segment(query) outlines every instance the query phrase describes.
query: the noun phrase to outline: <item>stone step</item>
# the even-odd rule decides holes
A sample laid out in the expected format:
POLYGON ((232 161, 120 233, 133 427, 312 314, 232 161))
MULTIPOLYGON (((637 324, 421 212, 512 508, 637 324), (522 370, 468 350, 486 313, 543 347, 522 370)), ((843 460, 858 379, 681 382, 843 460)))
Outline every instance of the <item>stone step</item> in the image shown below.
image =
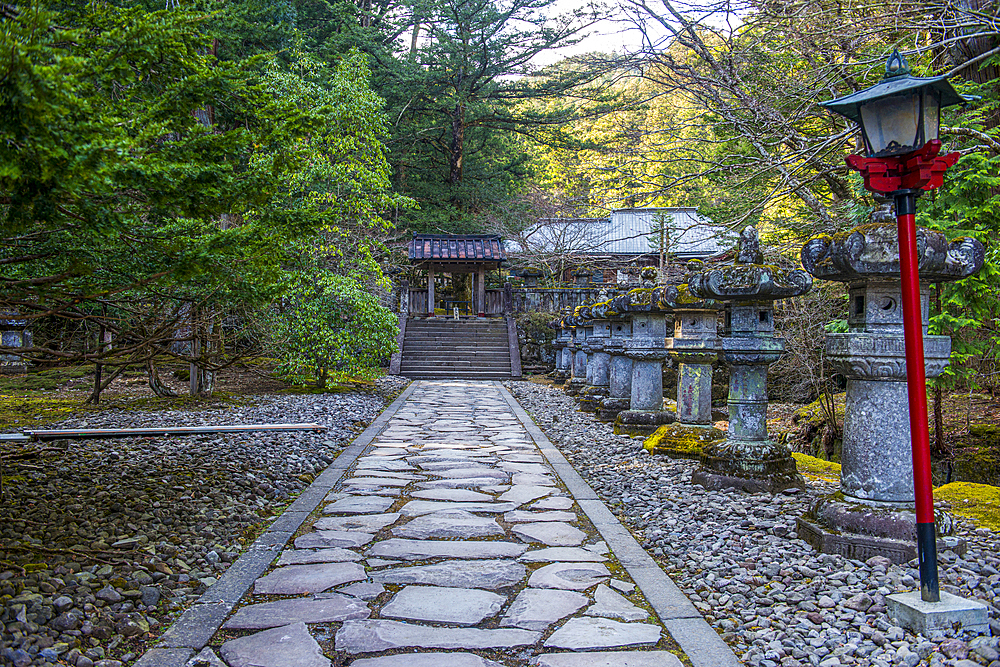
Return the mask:
POLYGON ((498 372, 481 372, 471 373, 467 372, 437 373, 417 371, 401 371, 399 375, 414 379, 437 380, 462 379, 477 380, 507 380, 513 378, 509 372, 504 373, 498 372))
POLYGON ((403 360, 410 358, 425 358, 429 356, 446 360, 494 360, 498 359, 511 360, 507 348, 479 350, 471 350, 459 351, 443 347, 419 349, 415 350, 404 347, 403 360))
POLYGON ((400 373, 417 372, 444 373, 444 374, 456 372, 474 373, 479 372, 487 373, 494 372, 503 372, 509 374, 511 369, 509 364, 484 365, 475 365, 464 363, 458 363, 449 365, 441 364, 418 364, 412 364, 402 365, 400 369, 400 373))
POLYGON ((426 346, 418 346, 412 347, 404 345, 404 356, 414 353, 429 353, 446 356, 459 357, 494 356, 498 355, 509 356, 509 351, 507 346, 491 346, 473 347, 469 346, 460 348, 456 348, 438 345, 426 346))

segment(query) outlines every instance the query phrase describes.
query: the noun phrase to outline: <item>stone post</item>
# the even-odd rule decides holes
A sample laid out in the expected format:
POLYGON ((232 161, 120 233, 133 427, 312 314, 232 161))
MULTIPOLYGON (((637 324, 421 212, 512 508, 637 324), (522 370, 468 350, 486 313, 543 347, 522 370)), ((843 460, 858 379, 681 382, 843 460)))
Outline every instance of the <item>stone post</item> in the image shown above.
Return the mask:
POLYGON ((609 390, 608 397, 601 400, 597 413, 598 418, 603 421, 614 421, 619 413, 629 408, 631 397, 631 379, 633 362, 625 353, 628 343, 631 338, 631 322, 620 313, 623 307, 624 295, 613 298, 607 314, 610 318, 610 338, 605 344, 605 350, 609 355, 609 390))
POLYGON ((428 301, 427 308, 428 312, 427 316, 431 318, 435 317, 435 287, 434 282, 435 276, 435 272, 433 268, 427 268, 427 295, 428 301))
MULTIPOLYGON (((691 296, 688 284, 666 288, 660 300, 674 310, 674 336, 666 342, 668 355, 678 363, 677 409, 677 421, 673 424, 662 426, 643 445, 652 453, 682 458, 699 458, 703 449, 711 442, 725 440, 725 432, 712 427, 712 381, 713 363, 717 360, 721 343, 717 330, 718 317, 723 305, 713 300, 701 300, 691 296)), ((688 264, 692 274, 703 269, 702 262, 696 260, 688 264)))
POLYGON ((803 488, 804 484, 787 445, 769 440, 767 430, 767 366, 780 358, 784 348, 783 340, 774 335, 773 300, 798 296, 811 289, 812 277, 803 270, 788 271, 764 264, 755 227, 747 227, 741 235, 738 255, 734 265, 695 274, 688 279, 691 295, 699 298, 730 302, 725 336, 722 340, 720 359, 730 367, 729 400, 729 425, 725 440, 705 445, 700 456, 701 466, 692 474, 692 482, 708 489, 735 488, 750 492, 777 492, 791 487, 803 488))
POLYGON ((607 318, 608 302, 602 302, 590 307, 592 326, 588 335, 588 345, 590 352, 590 360, 588 366, 588 386, 582 389, 578 397, 581 411, 595 413, 601 400, 609 394, 610 355, 606 349, 606 345, 610 338, 611 323, 607 318))
MULTIPOLYGON (((799 523, 799 535, 820 551, 864 559, 880 554, 900 564, 916 556, 913 476, 907 394, 897 230, 891 204, 886 203, 872 215, 872 223, 837 235, 814 237, 802 249, 803 264, 815 277, 848 283, 849 301, 848 333, 826 335, 826 355, 834 370, 847 377, 842 453, 841 494, 818 502, 799 523)), ((980 242, 965 237, 950 242, 940 233, 917 227, 917 241, 920 252, 921 307, 924 330, 925 372, 928 378, 939 376, 949 362, 951 338, 927 335, 928 307, 927 283, 956 280, 976 273, 984 264, 984 248, 980 242)), ((954 532, 950 516, 939 512, 937 526, 940 537, 954 532)), ((964 549, 956 537, 938 548, 964 549)))

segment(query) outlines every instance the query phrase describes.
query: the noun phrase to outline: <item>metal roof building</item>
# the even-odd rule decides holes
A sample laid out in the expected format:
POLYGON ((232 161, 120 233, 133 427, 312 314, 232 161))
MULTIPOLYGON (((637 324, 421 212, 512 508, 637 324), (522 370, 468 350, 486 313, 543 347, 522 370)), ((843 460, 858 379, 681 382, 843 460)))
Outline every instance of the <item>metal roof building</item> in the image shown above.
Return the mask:
MULTIPOLYGON (((723 226, 714 224, 700 217, 695 208, 634 208, 613 210, 608 218, 546 219, 525 235, 535 251, 558 252, 587 255, 646 255, 659 253, 659 227, 662 221, 666 226, 666 245, 668 254, 678 259, 707 258, 724 252, 734 247, 736 235, 723 226)), ((522 251, 517 243, 507 245, 510 253, 522 251)))

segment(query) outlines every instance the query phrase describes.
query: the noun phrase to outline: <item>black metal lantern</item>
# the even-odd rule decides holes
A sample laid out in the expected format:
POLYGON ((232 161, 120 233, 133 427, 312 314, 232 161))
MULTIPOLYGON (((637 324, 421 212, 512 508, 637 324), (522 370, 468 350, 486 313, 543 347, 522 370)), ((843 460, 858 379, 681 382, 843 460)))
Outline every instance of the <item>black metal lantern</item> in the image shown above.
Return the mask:
POLYGON ((858 123, 861 129, 867 157, 888 157, 908 154, 923 148, 927 142, 938 139, 940 124, 940 110, 944 107, 967 102, 966 98, 956 92, 945 76, 923 78, 911 76, 906 59, 895 50, 886 63, 885 76, 881 82, 862 91, 823 103, 821 105, 858 123))

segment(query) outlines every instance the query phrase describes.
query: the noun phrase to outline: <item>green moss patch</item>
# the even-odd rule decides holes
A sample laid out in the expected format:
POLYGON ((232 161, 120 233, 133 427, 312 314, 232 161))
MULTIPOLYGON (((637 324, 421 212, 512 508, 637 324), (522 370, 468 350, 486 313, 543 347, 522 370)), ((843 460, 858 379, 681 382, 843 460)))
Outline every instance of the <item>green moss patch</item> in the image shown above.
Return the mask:
POLYGON ((827 461, 801 453, 793 452, 792 455, 795 460, 798 471, 805 476, 814 479, 819 479, 830 482, 839 482, 841 470, 840 464, 827 461))
MULTIPOLYGON (((827 412, 824 406, 824 399, 817 399, 817 400, 796 410, 792 419, 793 423, 798 424, 806 422, 818 427, 824 424, 828 418, 827 412)), ((843 423, 845 412, 845 407, 846 393, 840 393, 833 396, 834 408, 838 422, 843 423)))
POLYGON ((981 484, 1000 485, 1000 448, 983 447, 979 448, 967 448, 956 453, 953 463, 954 476, 961 481, 981 484))
POLYGON ((56 368, 41 370, 31 370, 25 374, 5 375, 0 375, 0 394, 31 391, 51 391, 60 387, 69 381, 82 378, 93 374, 93 367, 75 366, 74 367, 56 368))
POLYGON ((996 531, 1000 531, 1000 488, 993 486, 968 482, 954 482, 934 489, 934 496, 936 500, 950 502, 954 514, 970 519, 980 526, 996 531))
POLYGON ((34 429, 69 418, 78 412, 86 411, 88 409, 81 405, 82 399, 75 397, 53 397, 31 393, 18 393, 14 394, 0 393, 0 430, 6 431, 28 429, 34 429))
POLYGON ((972 424, 969 428, 970 435, 977 439, 981 440, 983 444, 996 448, 1000 448, 1000 425, 984 424, 972 424))
POLYGON ((725 439, 725 432, 712 427, 701 427, 676 424, 668 424, 660 427, 644 441, 643 447, 652 454, 661 454, 677 458, 686 458, 699 459, 705 444, 725 439))

